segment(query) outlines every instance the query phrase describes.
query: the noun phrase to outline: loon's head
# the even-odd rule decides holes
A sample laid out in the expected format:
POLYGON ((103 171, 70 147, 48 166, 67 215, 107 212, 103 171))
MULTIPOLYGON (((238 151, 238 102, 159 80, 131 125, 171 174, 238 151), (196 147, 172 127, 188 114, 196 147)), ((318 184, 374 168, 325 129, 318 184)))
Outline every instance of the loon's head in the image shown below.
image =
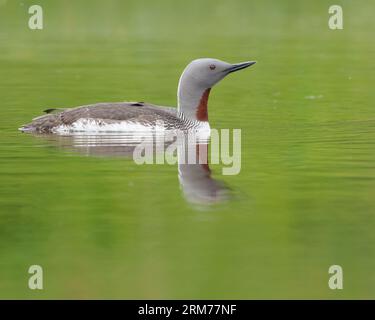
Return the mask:
POLYGON ((233 64, 228 63, 217 59, 207 58, 203 58, 201 59, 197 59, 188 64, 183 73, 179 81, 185 80, 190 82, 190 84, 205 89, 211 88, 226 76, 231 73, 248 67, 256 63, 255 61, 251 61, 233 64))
POLYGON ((207 102, 210 89, 217 83, 229 74, 248 67, 256 63, 255 61, 251 61, 233 64, 228 63, 217 59, 207 58, 193 60, 185 69, 180 77, 178 89, 178 105, 179 111, 183 113, 188 118, 201 121, 208 121, 207 108, 207 102))

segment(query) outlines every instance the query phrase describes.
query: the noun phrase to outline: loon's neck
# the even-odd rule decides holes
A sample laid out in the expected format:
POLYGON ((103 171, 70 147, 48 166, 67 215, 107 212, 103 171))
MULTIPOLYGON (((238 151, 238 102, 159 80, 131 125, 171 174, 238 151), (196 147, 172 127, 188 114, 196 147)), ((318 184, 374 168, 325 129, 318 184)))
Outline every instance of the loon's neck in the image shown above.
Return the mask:
POLYGON ((186 119, 203 122, 208 122, 208 111, 207 106, 209 95, 211 88, 203 88, 196 84, 183 74, 180 79, 178 87, 178 110, 179 114, 183 114, 186 119))

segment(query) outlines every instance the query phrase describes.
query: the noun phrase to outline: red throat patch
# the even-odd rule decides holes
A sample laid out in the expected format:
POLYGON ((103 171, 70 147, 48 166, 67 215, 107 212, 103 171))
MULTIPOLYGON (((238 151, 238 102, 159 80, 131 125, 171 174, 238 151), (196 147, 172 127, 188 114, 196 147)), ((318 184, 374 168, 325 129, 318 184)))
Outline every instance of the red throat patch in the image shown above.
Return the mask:
POLYGON ((196 112, 197 120, 202 121, 208 121, 208 115, 207 106, 209 95, 211 88, 209 88, 205 90, 201 98, 196 112))

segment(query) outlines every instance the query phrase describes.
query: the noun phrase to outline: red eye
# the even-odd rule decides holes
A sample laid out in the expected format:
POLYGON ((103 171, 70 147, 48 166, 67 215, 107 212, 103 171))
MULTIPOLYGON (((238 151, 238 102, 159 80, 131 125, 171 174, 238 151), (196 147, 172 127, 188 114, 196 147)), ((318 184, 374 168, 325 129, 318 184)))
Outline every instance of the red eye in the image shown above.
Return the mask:
POLYGON ((213 64, 212 64, 208 67, 212 70, 213 70, 217 67, 213 64))

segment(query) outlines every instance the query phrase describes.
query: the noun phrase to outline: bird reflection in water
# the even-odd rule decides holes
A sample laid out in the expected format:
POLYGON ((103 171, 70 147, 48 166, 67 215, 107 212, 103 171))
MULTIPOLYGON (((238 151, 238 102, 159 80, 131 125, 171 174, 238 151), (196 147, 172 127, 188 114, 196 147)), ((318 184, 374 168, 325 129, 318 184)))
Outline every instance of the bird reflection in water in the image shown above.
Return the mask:
MULTIPOLYGON (((208 205, 220 203, 227 201, 230 197, 229 188, 221 181, 213 178, 209 165, 208 153, 209 147, 209 137, 191 139, 188 133, 179 132, 178 134, 173 134, 172 138, 164 139, 158 134, 154 132, 134 132, 130 133, 104 133, 100 134, 78 133, 63 135, 39 135, 37 136, 61 148, 72 151, 78 152, 87 156, 102 157, 117 157, 134 158, 135 149, 140 147, 153 149, 152 155, 153 161, 157 157, 163 157, 160 152, 165 153, 165 157, 174 157, 178 166, 178 177, 182 192, 188 203, 200 205, 208 205), (173 150, 173 155, 166 155, 173 150), (171 148, 173 143, 175 148, 171 148)), ((145 165, 150 164, 149 160, 145 165)))

